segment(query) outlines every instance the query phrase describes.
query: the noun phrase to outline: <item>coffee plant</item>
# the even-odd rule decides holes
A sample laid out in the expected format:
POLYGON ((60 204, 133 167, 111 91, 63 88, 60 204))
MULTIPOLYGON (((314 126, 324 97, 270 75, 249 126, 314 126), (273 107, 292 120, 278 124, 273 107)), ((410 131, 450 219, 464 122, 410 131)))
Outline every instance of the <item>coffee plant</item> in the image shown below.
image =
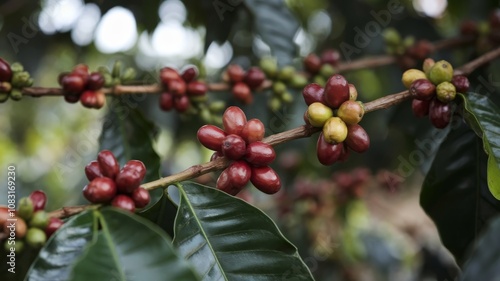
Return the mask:
MULTIPOLYGON (((13 141, 0 139, 6 186, 0 208, 1 280, 176 280, 498 280, 500 242, 500 97, 494 79, 500 55, 500 9, 483 2, 473 21, 464 15, 467 1, 451 2, 440 12, 421 1, 377 3, 370 1, 336 4, 325 1, 219 1, 170 0, 149 3, 144 7, 125 0, 144 32, 141 38, 149 38, 148 32, 180 16, 185 25, 204 30, 205 49, 198 59, 174 58, 169 65, 138 54, 134 62, 132 50, 106 57, 88 46, 74 52, 74 44, 66 42, 66 29, 46 30, 51 7, 62 17, 61 3, 46 3, 37 20, 23 18, 22 37, 10 22, 21 13, 38 13, 39 7, 8 0, 1 8, 0 35, 6 32, 7 46, 3 42, 0 63, 0 127, 8 132, 13 141), (58 130, 69 130, 77 146, 88 146, 79 133, 80 126, 89 127, 88 116, 101 116, 98 133, 88 128, 84 137, 96 143, 77 156, 78 164, 70 166, 52 164, 28 170, 30 159, 19 158, 39 141, 51 148, 40 153, 45 158, 74 157, 67 142, 47 133, 45 114, 61 114, 58 130), (211 46, 228 41, 235 49, 219 67, 207 66, 211 46), (60 42, 41 45, 48 58, 36 48, 37 36, 60 42), (52 171, 65 186, 54 188, 54 181, 46 181, 52 171), (388 168, 397 159, 399 167, 391 172, 388 168), (420 206, 414 207, 410 199, 419 197, 420 206), (423 234, 436 226, 438 235, 423 234), (168 12, 179 6, 185 14, 168 12), (162 24, 150 15, 160 14, 162 24), (31 124, 21 121, 30 115, 31 124)), ((115 4, 98 2, 85 8, 111 13, 115 4)), ((73 26, 72 41, 83 31, 73 26)), ((183 46, 174 35, 168 44, 183 46)))

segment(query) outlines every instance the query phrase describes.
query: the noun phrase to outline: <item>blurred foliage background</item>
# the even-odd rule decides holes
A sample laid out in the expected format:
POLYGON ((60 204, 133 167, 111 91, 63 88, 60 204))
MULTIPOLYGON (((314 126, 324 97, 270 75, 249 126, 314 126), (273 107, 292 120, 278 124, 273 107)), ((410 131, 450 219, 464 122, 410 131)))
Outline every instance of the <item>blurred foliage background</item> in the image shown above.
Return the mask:
MULTIPOLYGON (((49 0, 43 1, 5 0, 0 3, 0 56, 10 62, 20 61, 35 79, 35 86, 56 87, 58 74, 80 63, 87 63, 92 71, 102 65, 111 67, 117 58, 141 72, 140 81, 150 83, 155 81, 159 69, 164 66, 198 65, 209 81, 219 81, 222 70, 230 63, 237 63, 247 68, 267 56, 275 56, 281 66, 292 65, 300 69, 303 57, 310 53, 347 44, 355 46, 356 34, 374 20, 373 13, 387 10, 390 3, 402 5, 403 11, 392 15, 387 27, 394 27, 402 34, 433 40, 457 36, 459 23, 464 19, 484 20, 492 9, 498 6, 498 1, 394 0, 389 1, 369 0, 339 1, 313 0, 261 0, 205 1, 195 0, 109 1, 49 0)), ((348 162, 328 167, 319 165, 315 153, 316 137, 300 140, 276 147, 279 157, 275 167, 281 175, 286 193, 272 197, 246 192, 243 196, 275 217, 280 217, 280 227, 298 248, 318 280, 337 280, 333 275, 348 280, 404 280, 430 272, 438 281, 454 274, 454 261, 445 254, 433 225, 418 205, 419 187, 435 153, 426 153, 426 158, 412 163, 412 153, 419 149, 418 142, 426 142, 432 152, 444 135, 431 130, 427 120, 417 120, 411 115, 409 102, 390 109, 369 114, 362 122, 371 138, 372 147, 366 154, 352 154, 348 162), (350 185, 360 185, 364 195, 340 200, 338 190, 350 185), (332 196, 307 195, 312 190, 332 196)), ((5 169, 0 178, 5 182, 7 164, 16 165, 18 198, 36 189, 44 189, 49 195, 48 210, 84 202, 80 190, 86 183, 82 168, 95 157, 105 109, 97 111, 84 108, 79 104, 68 104, 60 97, 26 98, 18 102, 10 101, 0 105, 0 166, 5 169)), ((196 118, 185 118, 176 112, 160 112, 156 96, 152 96, 135 103, 159 127, 155 148, 163 159, 162 174, 167 175, 208 160, 211 154, 198 144, 194 134, 203 123, 196 118)), ((267 127, 267 135, 302 125, 302 115, 305 109, 300 93, 296 90, 294 103, 274 112, 266 110, 267 93, 257 94, 253 104, 244 106, 234 101, 228 93, 212 93, 209 98, 241 106, 250 118, 260 118, 267 127)), ((347 79, 358 87, 359 100, 368 101, 403 89, 400 80, 401 70, 395 65, 374 69, 363 69, 346 74, 347 79)), ((475 89, 491 94, 498 90, 499 73, 478 73, 472 80, 475 89)), ((446 59, 458 67, 476 54, 472 47, 434 53, 433 58, 446 59)), ((348 59, 384 53, 384 42, 380 33, 348 59)), ((212 186, 217 175, 198 179, 212 186)), ((0 184, 2 194, 6 194, 6 185, 0 184)), ((5 196, 0 196, 0 204, 6 203, 5 196)))

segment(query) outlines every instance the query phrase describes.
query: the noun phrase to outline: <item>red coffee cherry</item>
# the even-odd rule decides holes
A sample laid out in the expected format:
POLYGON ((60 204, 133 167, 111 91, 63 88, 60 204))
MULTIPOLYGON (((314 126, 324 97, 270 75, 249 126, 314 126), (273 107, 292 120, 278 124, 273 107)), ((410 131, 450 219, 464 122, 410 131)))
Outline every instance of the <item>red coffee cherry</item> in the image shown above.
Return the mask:
POLYGON ((257 141, 249 144, 246 149, 245 159, 253 165, 258 166, 266 166, 273 162, 276 158, 276 154, 272 146, 266 143, 261 142, 257 141))
POLYGON ((253 96, 250 89, 248 85, 242 82, 237 82, 232 88, 232 93, 233 97, 244 104, 251 104, 253 101, 253 96))
POLYGON ((81 77, 84 83, 84 86, 86 86, 89 78, 89 70, 87 65, 83 64, 78 64, 73 68, 72 73, 77 75, 81 77))
POLYGON ((233 187, 230 181, 229 171, 229 167, 223 170, 223 171, 219 176, 216 183, 216 188, 222 191, 232 195, 236 195, 241 189, 243 187, 233 187))
POLYGON ((479 35, 479 31, 477 25, 477 23, 473 20, 466 20, 462 22, 460 26, 460 33, 465 36, 473 36, 475 37, 479 35))
POLYGON ((168 88, 170 81, 183 79, 182 78, 176 70, 170 67, 165 67, 160 70, 160 79, 163 85, 163 86, 168 88))
POLYGON ((451 83, 455 86, 457 92, 460 93, 465 93, 469 90, 470 84, 470 83, 467 77, 462 75, 455 75, 457 76, 453 76, 451 83))
POLYGON ((214 161, 222 157, 224 157, 223 153, 218 151, 215 151, 212 155, 210 159, 210 161, 214 161))
POLYGON ((234 64, 232 64, 228 66, 226 72, 231 82, 233 83, 242 82, 245 77, 245 72, 241 66, 234 64))
POLYGON ((313 74, 317 74, 319 71, 322 65, 321 59, 315 54, 313 52, 306 57, 304 59, 304 67, 306 70, 307 71, 313 74))
POLYGON ((434 127, 441 129, 444 128, 450 123, 451 119, 451 108, 449 103, 443 103, 436 99, 433 99, 430 104, 429 109, 429 118, 434 127))
POLYGON ((118 208, 132 212, 132 213, 135 212, 135 204, 133 200, 133 199, 126 195, 121 194, 119 195, 118 195, 112 200, 111 205, 118 208))
POLYGON ((47 196, 46 195, 43 191, 39 190, 38 190, 31 192, 31 194, 29 196, 33 204, 34 210, 34 212, 41 211, 39 210, 44 210, 47 200, 47 196))
POLYGON ((141 180, 142 182, 141 175, 138 171, 133 168, 123 168, 116 177, 115 182, 116 182, 116 186, 119 192, 124 193, 131 193, 140 186, 141 180))
POLYGON ((96 101, 93 108, 98 109, 103 107, 105 103, 106 99, 104 92, 103 92, 100 90, 99 90, 95 92, 96 100, 96 101))
POLYGON ((97 160, 101 171, 104 176, 109 178, 114 179, 119 172, 120 170, 120 166, 114 155, 111 151, 107 150, 104 150, 98 153, 97 160))
POLYGON ((428 115, 429 111, 429 107, 431 102, 430 100, 423 101, 425 100, 420 100, 414 99, 412 102, 412 110, 415 116, 419 118, 423 117, 428 115))
POLYGON ((329 64, 334 66, 338 64, 338 63, 341 59, 340 54, 337 50, 333 49, 326 49, 321 55, 321 62, 324 64, 329 64))
POLYGON ((197 137, 199 141, 201 144, 209 149, 217 151, 222 152, 222 143, 224 140, 226 136, 225 132, 219 128, 215 126, 211 125, 204 125, 199 129, 197 133, 197 137))
POLYGON ((78 74, 74 73, 70 73, 62 78, 61 83, 62 88, 65 93, 76 94, 78 94, 82 92, 85 88, 85 82, 83 78, 78 74))
POLYGON ((250 143, 258 141, 261 141, 264 137, 265 132, 265 128, 262 122, 258 119, 251 119, 246 123, 241 132, 240 135, 245 141, 246 143, 250 143))
POLYGON ((347 160, 350 154, 350 150, 347 145, 344 142, 340 144, 342 144, 342 148, 343 148, 340 155, 338 159, 339 162, 343 162, 347 160))
POLYGON ((60 228, 64 223, 61 219, 54 217, 50 217, 49 220, 49 222, 47 226, 44 230, 47 237, 48 238, 60 228))
POLYGON ((87 89, 92 90, 96 90, 100 89, 104 86, 105 80, 103 76, 98 72, 95 72, 91 73, 88 79, 87 85, 87 89))
POLYGON ((115 183, 112 179, 105 177, 99 177, 101 178, 96 178, 86 185, 83 190, 83 194, 86 199, 92 203, 107 203, 113 199, 117 193, 117 189, 115 183))
POLYGON ((134 202, 136 208, 142 208, 147 206, 150 202, 151 198, 149 193, 148 190, 145 189, 141 187, 139 187, 133 191, 131 197, 134 202))
POLYGON ((185 95, 187 87, 185 82, 181 79, 176 79, 168 82, 168 89, 170 93, 171 93, 176 97, 185 95))
POLYGON ((70 94, 64 93, 64 98, 66 102, 71 103, 78 103, 76 102, 80 101, 80 95, 78 94, 74 95, 76 94, 70 94))
POLYGON ((187 65, 183 70, 181 76, 183 80, 187 83, 189 83, 193 81, 198 75, 198 70, 196 66, 192 65, 187 65))
POLYGON ((433 44, 427 40, 419 40, 412 46, 408 49, 407 53, 413 58, 417 60, 423 60, 428 57, 433 50, 433 44))
POLYGON ((429 100, 433 98, 436 94, 436 87, 433 83, 426 79, 418 79, 413 82, 412 83, 409 89, 410 94, 417 99, 422 100, 429 100))
POLYGON ((260 68, 256 67, 251 67, 247 72, 245 78, 244 77, 244 82, 253 90, 261 86, 265 79, 266 78, 264 73, 260 68))
POLYGON ((143 162, 138 160, 129 160, 123 167, 123 169, 132 169, 137 171, 140 175, 141 181, 143 180, 145 176, 147 171, 145 166, 143 162))
POLYGON ((97 160, 93 160, 86 165, 85 169, 85 173, 88 180, 91 181, 96 178, 100 177, 104 177, 104 176, 101 171, 100 166, 97 160))
POLYGON ((187 85, 187 94, 190 96, 202 96, 206 94, 208 90, 208 89, 207 85, 203 82, 197 81, 193 81, 188 84, 187 85))
POLYGON ((321 132, 318 138, 316 150, 317 154, 317 157, 320 163, 326 166, 332 165, 333 164, 337 161, 338 161, 343 149, 343 144, 341 143, 330 144, 325 140, 322 132, 321 132))
POLYGON ((325 86, 324 92, 326 104, 333 108, 338 108, 345 101, 349 100, 349 88, 348 84, 346 80, 342 75, 336 74, 329 78, 325 86))
POLYGON ((185 95, 181 96, 176 96, 173 101, 174 107, 177 111, 181 113, 186 112, 190 105, 189 98, 185 95))
POLYGON ((324 96, 324 89, 320 85, 315 83, 312 83, 305 86, 302 92, 303 97, 306 104, 309 105, 315 102, 319 102, 325 104, 326 102, 324 96))
POLYGON ((12 71, 9 64, 4 60, 0 58, 0 82, 10 82, 12 77, 12 71))
POLYGON ((268 166, 263 167, 251 167, 251 175, 250 180, 255 187, 261 191, 267 194, 274 194, 280 190, 281 186, 281 182, 279 177, 275 171, 268 166))
POLYGON ((240 135, 243 128, 247 121, 245 113, 238 107, 234 106, 229 106, 225 111, 223 115, 223 125, 224 131, 228 134, 233 134, 240 135))
POLYGON ((236 161, 230 164, 228 168, 229 181, 233 187, 240 187, 242 188, 249 182, 251 174, 251 169, 247 162, 245 161, 239 160, 241 161, 236 161))
POLYGON ((88 108, 94 108, 97 104, 97 96, 95 92, 90 90, 87 90, 83 92, 80 97, 80 101, 82 105, 88 108))
POLYGON ((355 125, 349 125, 348 128, 348 134, 346 139, 345 142, 350 149, 358 153, 362 153, 366 151, 370 146, 370 140, 368 135, 364 129, 358 124, 353 124, 355 125))
POLYGON ((165 111, 170 111, 174 106, 174 95, 169 92, 163 92, 160 96, 159 100, 160 106, 161 109, 165 111))
POLYGON ((246 143, 240 136, 232 134, 230 135, 229 135, 223 140, 222 145, 222 151, 223 153, 228 159, 235 160, 241 159, 245 154, 246 152, 246 143))

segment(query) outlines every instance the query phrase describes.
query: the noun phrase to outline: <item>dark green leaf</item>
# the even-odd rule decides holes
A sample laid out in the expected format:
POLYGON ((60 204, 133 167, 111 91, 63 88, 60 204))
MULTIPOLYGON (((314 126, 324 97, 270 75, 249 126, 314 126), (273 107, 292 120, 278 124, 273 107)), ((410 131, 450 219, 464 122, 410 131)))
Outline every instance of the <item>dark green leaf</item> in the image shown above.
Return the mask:
POLYGON ((466 95, 459 94, 464 102, 464 118, 469 125, 483 141, 483 148, 488 155, 487 168, 487 179, 489 188, 493 196, 498 200, 500 200, 500 108, 485 96, 474 93, 469 93, 466 95))
POLYGON ((250 10, 254 17, 254 24, 257 34, 261 36, 264 42, 270 46, 274 56, 276 56, 280 65, 287 65, 291 63, 297 52, 297 47, 293 41, 299 26, 298 22, 287 6, 284 0, 245 0, 246 6, 250 10))
POLYGON ((146 218, 158 225, 158 226, 164 230, 172 237, 174 236, 174 224, 175 218, 177 211, 177 206, 173 203, 168 195, 165 190, 165 192, 161 200, 156 204, 147 210, 137 214, 142 217, 146 218))
POLYGON ((313 280, 310 272, 299 256, 296 248, 281 233, 273 221, 260 210, 237 198, 228 195, 218 190, 197 184, 186 182, 179 186, 181 199, 175 224, 175 233, 174 244, 183 256, 194 264, 199 275, 203 276, 203 280, 299 280, 313 280))

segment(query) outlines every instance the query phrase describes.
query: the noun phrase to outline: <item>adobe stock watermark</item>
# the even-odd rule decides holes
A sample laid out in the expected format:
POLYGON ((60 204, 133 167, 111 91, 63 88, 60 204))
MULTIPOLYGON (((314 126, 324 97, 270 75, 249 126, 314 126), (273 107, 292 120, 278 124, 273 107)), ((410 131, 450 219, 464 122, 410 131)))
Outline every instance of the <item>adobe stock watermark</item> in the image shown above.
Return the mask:
POLYGON ((6 248, 7 252, 6 258, 8 267, 8 273, 15 273, 16 263, 16 228, 17 224, 16 211, 16 167, 12 164, 7 167, 7 199, 8 217, 6 221, 7 239, 6 244, 8 247, 6 248))
POLYGON ((340 43, 339 48, 343 55, 345 61, 350 62, 353 54, 362 54, 362 49, 367 47, 375 37, 379 36, 382 32, 384 28, 388 26, 392 19, 394 15, 401 13, 405 8, 399 0, 390 0, 387 4, 387 9, 376 12, 372 10, 370 13, 373 18, 374 19, 370 21, 364 26, 364 30, 358 27, 354 27, 354 32, 356 33, 354 37, 354 46, 349 44, 345 42, 340 43))
POLYGON ((221 22, 222 21, 224 20, 224 14, 229 11, 229 12, 233 12, 238 5, 242 4, 243 0, 215 0, 211 3, 214 8, 221 22))

